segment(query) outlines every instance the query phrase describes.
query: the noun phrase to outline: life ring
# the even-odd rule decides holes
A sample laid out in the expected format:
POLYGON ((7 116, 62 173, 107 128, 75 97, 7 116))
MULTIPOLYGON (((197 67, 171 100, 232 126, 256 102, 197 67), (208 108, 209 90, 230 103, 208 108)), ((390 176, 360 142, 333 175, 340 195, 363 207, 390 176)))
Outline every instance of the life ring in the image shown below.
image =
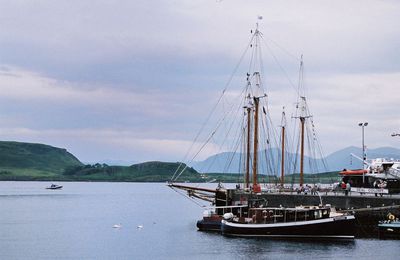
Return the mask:
POLYGON ((395 220, 395 216, 393 214, 389 213, 388 218, 388 219, 392 221, 395 220))

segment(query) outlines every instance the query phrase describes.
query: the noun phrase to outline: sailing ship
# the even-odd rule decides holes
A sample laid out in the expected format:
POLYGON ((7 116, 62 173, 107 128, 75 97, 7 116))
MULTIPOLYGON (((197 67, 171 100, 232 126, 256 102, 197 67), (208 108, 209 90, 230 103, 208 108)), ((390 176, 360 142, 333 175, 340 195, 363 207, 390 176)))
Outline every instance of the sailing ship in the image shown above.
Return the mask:
MULTIPOLYGON (((318 237, 318 235, 330 238, 340 237, 347 238, 354 238, 354 216, 330 216, 330 208, 321 205, 307 208, 266 208, 267 201, 261 196, 264 192, 259 182, 259 172, 277 171, 278 166, 273 160, 274 156, 268 153, 272 145, 278 142, 272 138, 273 127, 267 128, 272 125, 267 102, 268 96, 264 90, 263 84, 261 54, 260 46, 262 34, 257 26, 252 35, 248 48, 252 50, 249 69, 246 75, 245 87, 240 93, 239 97, 241 101, 238 107, 232 109, 217 121, 217 128, 211 132, 202 148, 211 140, 215 139, 215 133, 228 118, 241 118, 237 132, 232 133, 235 123, 228 124, 222 138, 224 142, 232 136, 236 136, 239 141, 235 142, 232 150, 236 151, 241 147, 244 158, 240 158, 241 164, 240 171, 244 172, 242 181, 233 189, 226 189, 220 186, 215 189, 197 187, 169 182, 168 186, 174 189, 184 190, 190 198, 195 198, 211 202, 213 207, 204 211, 203 219, 197 222, 198 230, 221 231, 225 234, 265 235, 274 230, 274 235, 287 235, 288 231, 298 235, 318 237), (267 215, 271 210, 280 212, 279 216, 283 216, 284 221, 274 213, 275 218, 267 221, 267 215), (344 224, 346 232, 333 233, 333 230, 340 230, 344 224), (260 146, 262 142, 266 147, 260 155, 260 146), (263 165, 260 161, 260 156, 264 157, 263 162, 268 161, 263 165), (253 223, 246 221, 246 219, 254 219, 253 223), (264 218, 264 222, 260 222, 258 217, 264 218), (233 218, 227 219, 222 216, 229 216, 233 218), (263 203, 264 207, 257 207, 263 203), (265 130, 261 135, 260 130, 265 130), (236 111, 237 115, 232 112, 236 111)), ((301 190, 304 184, 305 124, 307 119, 311 118, 304 95, 299 95, 297 105, 300 112, 292 118, 300 120, 300 181, 299 185, 301 190)), ((281 176, 280 180, 282 189, 284 188, 285 162, 286 127, 285 120, 285 112, 282 113, 281 151, 280 166, 281 176)), ((177 169, 172 179, 176 181, 188 166, 182 164, 182 168, 177 169)), ((301 79, 303 64, 302 59, 300 65, 301 79)), ((222 96, 228 91, 225 87, 222 96)), ((228 160, 228 164, 232 163, 232 158, 228 160)), ((221 103, 221 96, 216 104, 221 103)), ((314 132, 312 140, 316 139, 314 132)), ((193 158, 200 153, 198 151, 193 158)), ((297 93, 301 93, 298 88, 297 93)))

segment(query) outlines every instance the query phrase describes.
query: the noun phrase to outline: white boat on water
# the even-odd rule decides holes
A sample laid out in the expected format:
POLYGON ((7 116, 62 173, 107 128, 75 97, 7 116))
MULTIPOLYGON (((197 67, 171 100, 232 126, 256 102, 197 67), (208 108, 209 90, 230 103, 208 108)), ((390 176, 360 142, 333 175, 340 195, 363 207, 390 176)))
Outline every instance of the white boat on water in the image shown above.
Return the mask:
POLYGON ((46 189, 55 190, 62 189, 63 186, 62 185, 52 184, 50 186, 46 187, 46 189))

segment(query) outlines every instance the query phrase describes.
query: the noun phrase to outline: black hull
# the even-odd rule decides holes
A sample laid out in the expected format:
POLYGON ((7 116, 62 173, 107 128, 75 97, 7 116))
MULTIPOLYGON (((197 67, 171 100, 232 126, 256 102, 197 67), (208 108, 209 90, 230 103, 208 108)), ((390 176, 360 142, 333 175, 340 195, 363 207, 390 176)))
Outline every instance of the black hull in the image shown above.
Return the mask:
POLYGON ((196 225, 197 225, 198 230, 201 231, 219 232, 221 232, 221 220, 207 220, 201 219, 203 220, 198 220, 196 225))
POLYGON ((222 221, 221 228, 222 234, 227 236, 250 237, 284 238, 301 239, 354 239, 355 229, 355 220, 354 216, 344 216, 336 219, 332 218, 308 221, 284 223, 266 224, 240 224, 222 221))
POLYGON ((382 239, 400 239, 400 225, 395 226, 387 225, 380 225, 378 226, 379 232, 379 238, 382 239))

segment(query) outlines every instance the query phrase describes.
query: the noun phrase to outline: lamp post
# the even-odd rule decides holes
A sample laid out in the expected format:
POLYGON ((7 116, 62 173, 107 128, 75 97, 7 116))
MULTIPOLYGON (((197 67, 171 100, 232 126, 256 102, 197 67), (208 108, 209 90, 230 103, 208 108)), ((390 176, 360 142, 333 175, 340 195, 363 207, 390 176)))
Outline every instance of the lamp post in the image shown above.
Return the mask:
MULTIPOLYGON (((365 150, 364 135, 364 126, 365 128, 368 124, 368 122, 363 122, 358 124, 362 129, 362 151, 363 155, 362 156, 363 160, 363 164, 362 168, 364 171, 365 166, 366 156, 365 150)), ((363 172, 363 183, 365 183, 365 175, 363 172)))

